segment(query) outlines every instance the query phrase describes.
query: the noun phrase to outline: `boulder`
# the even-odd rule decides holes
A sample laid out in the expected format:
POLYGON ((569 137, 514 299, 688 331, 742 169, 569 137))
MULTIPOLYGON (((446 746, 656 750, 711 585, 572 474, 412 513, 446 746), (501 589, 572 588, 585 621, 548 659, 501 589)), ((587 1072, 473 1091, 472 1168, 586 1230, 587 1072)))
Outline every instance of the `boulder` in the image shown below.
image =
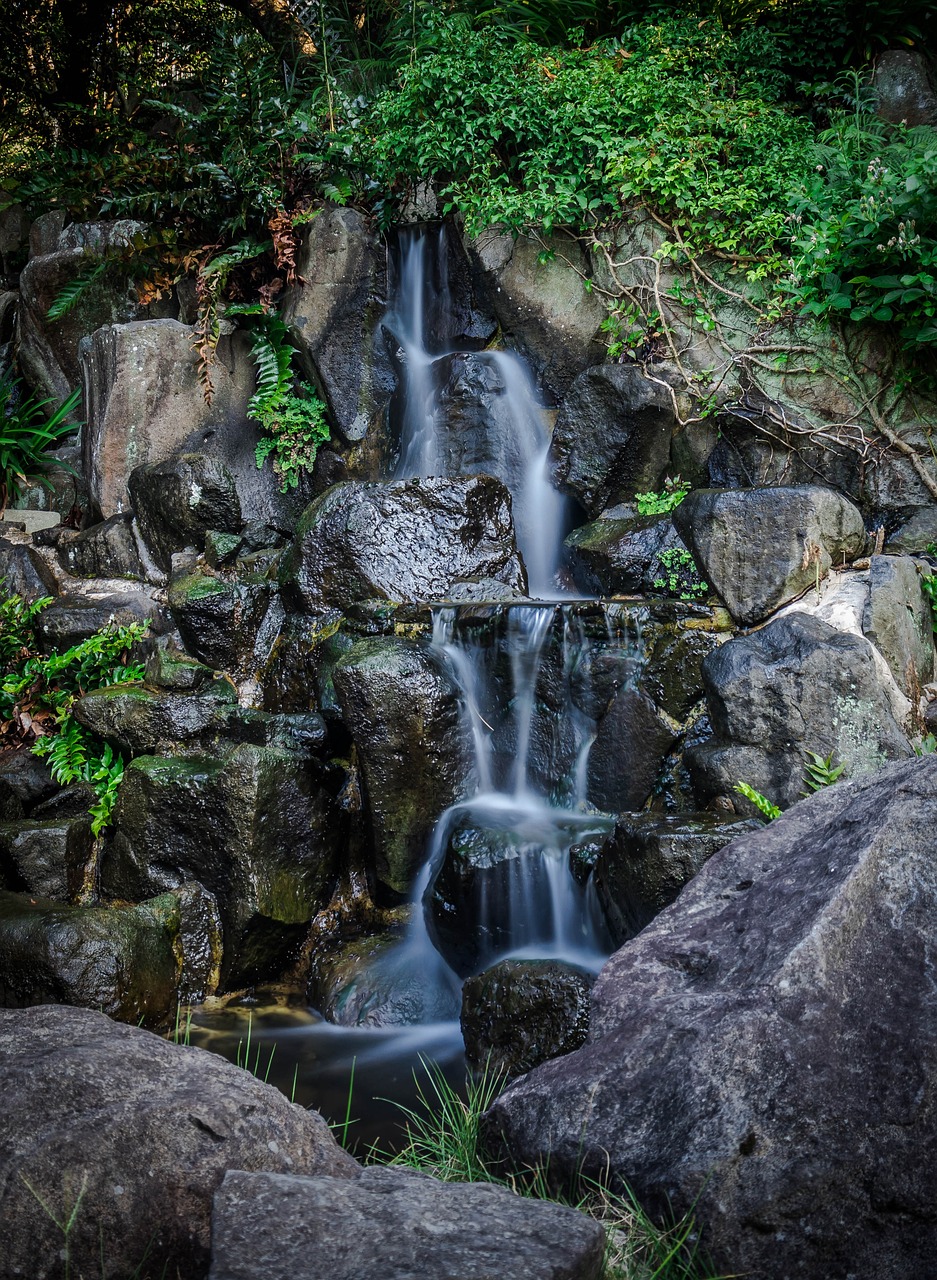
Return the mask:
POLYGON ((615 516, 607 516, 574 530, 565 541, 568 563, 577 587, 584 592, 601 597, 652 591, 660 569, 658 557, 662 551, 685 547, 675 530, 670 516, 641 516, 624 507, 617 508, 615 516))
POLYGON ((733 794, 736 782, 745 781, 784 809, 804 794, 805 752, 832 753, 834 764, 844 764, 847 778, 873 772, 889 761, 906 757, 912 752, 898 718, 888 670, 869 641, 804 612, 791 610, 752 634, 728 641, 704 660, 702 667, 714 739, 687 752, 687 760, 701 799, 733 794))
POLYGON ((516 1078, 548 1059, 572 1052, 585 1042, 588 1034, 590 994, 594 975, 567 964, 552 960, 506 960, 465 981, 463 986, 461 1024, 469 1067, 506 1079, 516 1078))
POLYGON ((59 561, 65 571, 74 576, 85 578, 115 578, 142 579, 146 576, 133 525, 132 515, 128 512, 116 515, 81 532, 67 532, 56 540, 56 549, 59 561))
POLYGON ((37 550, 27 544, 0 537, 0 584, 5 598, 16 594, 30 604, 40 597, 58 596, 60 589, 55 575, 37 550))
POLYGON ((871 556, 869 571, 869 594, 862 620, 862 631, 884 657, 900 689, 915 703, 918 699, 921 686, 933 680, 935 659, 933 616, 930 600, 925 598, 921 588, 921 579, 916 563, 910 556, 871 556))
POLYGON ((876 112, 881 119, 893 124, 904 123, 911 127, 937 124, 937 92, 935 88, 933 71, 924 54, 906 49, 886 49, 877 56, 872 82, 876 97, 876 112))
POLYGON ((26 749, 20 749, 0 755, 0 820, 7 821, 19 819, 30 814, 34 808, 52 796, 59 790, 59 786, 52 778, 47 764, 26 749))
POLYGON ((180 454, 166 461, 137 467, 129 477, 129 493, 143 540, 158 566, 165 572, 170 569, 172 554, 185 548, 204 549, 206 533, 213 529, 223 534, 237 534, 242 526, 241 508, 233 475, 221 460, 208 454, 180 454))
POLYGON ((583 251, 571 239, 555 237, 530 237, 489 229, 464 243, 474 267, 481 295, 496 316, 509 343, 530 361, 547 392, 557 400, 563 396, 578 373, 604 359, 605 347, 599 330, 608 313, 600 298, 584 288, 583 279, 566 261, 568 257, 587 274, 589 265, 583 251), (557 257, 543 261, 544 250, 556 250, 557 257))
POLYGON ((247 419, 247 405, 256 381, 249 334, 239 331, 221 337, 210 369, 213 392, 208 404, 200 381, 194 329, 174 320, 162 319, 104 326, 86 338, 81 347, 81 366, 87 422, 83 432, 83 463, 93 507, 104 518, 130 508, 129 479, 135 468, 160 463, 182 453, 208 454, 232 474, 242 512, 289 530, 308 498, 302 484, 288 495, 280 494, 278 481, 270 466, 257 469, 255 455, 259 429, 247 419))
POLYGON ((677 530, 698 561, 704 578, 715 588, 738 624, 746 627, 761 620, 823 579, 833 564, 842 565, 860 555, 867 542, 862 517, 857 508, 835 491, 813 485, 788 488, 737 490, 693 490, 672 515, 677 530))
POLYGON ((460 715, 459 692, 453 681, 421 644, 393 639, 361 640, 334 665, 333 678, 343 720, 357 749, 364 784, 365 800, 373 837, 377 879, 398 894, 408 893, 416 872, 426 858, 428 842, 438 816, 464 795, 471 782, 472 749, 460 715))
POLYGON ((666 814, 647 812, 623 815, 618 819, 613 836, 602 843, 593 872, 595 888, 615 945, 619 946, 638 933, 674 900, 710 857, 737 836, 761 826, 758 820, 726 821, 716 813, 666 814))
POLYGON ((693 1212, 705 1247, 719 1270, 756 1277, 927 1276, 937 1247, 930 1161, 921 1155, 937 1143, 937 1033, 931 963, 937 941, 937 864, 932 853, 937 818, 937 757, 927 757, 823 790, 758 832, 738 838, 714 856, 670 908, 608 961, 593 991, 590 1042, 578 1052, 538 1067, 497 1099, 486 1119, 485 1135, 525 1168, 547 1161, 556 1181, 583 1173, 627 1185, 651 1213, 693 1212))
POLYGON ((126 265, 112 257, 112 264, 81 293, 78 303, 61 319, 49 322, 46 313, 61 291, 101 263, 106 256, 127 252, 146 228, 140 223, 127 220, 108 223, 76 224, 44 239, 20 274, 20 304, 18 310, 19 364, 28 381, 42 397, 49 397, 58 405, 79 385, 79 346, 82 338, 101 326, 133 320, 145 313, 132 287, 126 265))
POLYGON ((273 748, 241 745, 223 756, 185 758, 140 756, 126 768, 115 812, 115 831, 101 862, 101 888, 112 897, 133 901, 197 880, 217 898, 224 926, 225 983, 278 975, 313 916, 327 901, 333 886, 341 830, 322 782, 322 767, 273 748))
POLYGON ((236 674, 253 674, 267 657, 279 630, 283 615, 276 593, 276 583, 268 581, 264 575, 221 573, 197 566, 181 568, 171 579, 168 600, 173 619, 189 652, 212 668, 236 674))
MULTIPOLYGON (((151 634, 160 634, 169 628, 169 619, 165 610, 151 589, 140 586, 101 592, 94 586, 87 591, 71 590, 58 596, 36 619, 36 629, 41 648, 46 652, 62 651, 88 638, 109 625, 126 626, 135 623, 147 623, 151 634)), ((117 587, 117 583, 107 583, 108 588, 117 587)))
POLYGON ((97 1009, 123 1021, 154 1023, 167 1016, 176 1001, 179 970, 175 948, 180 922, 180 906, 175 897, 167 894, 134 907, 71 906, 0 890, 0 1006, 9 1007, 63 1003, 97 1009))
POLYGON ((658 711, 648 695, 637 687, 627 685, 617 691, 599 718, 587 765, 587 795, 590 802, 604 812, 634 811, 641 808, 650 796, 666 756, 677 739, 677 732, 658 711))
POLYGON ((386 247, 359 210, 325 205, 305 232, 297 262, 297 283, 284 301, 282 316, 306 362, 315 371, 317 384, 325 394, 332 418, 348 443, 361 441, 388 403, 396 382, 392 364, 379 328, 386 297, 386 247))
POLYGON ((58 1216, 67 1218, 81 1200, 69 1238, 71 1274, 100 1277, 110 1280, 142 1273, 203 1278, 208 1272, 212 1197, 228 1168, 329 1175, 333 1180, 354 1175, 358 1166, 338 1148, 321 1116, 289 1103, 277 1090, 208 1052, 172 1044, 146 1031, 113 1023, 99 1012, 50 1007, 0 1012, 0 1067, 7 1103, 0 1117, 0 1221, 4 1223, 0 1267, 1 1280, 50 1280, 62 1274, 62 1234, 39 1198, 58 1216))
POLYGON ((555 485, 577 500, 593 520, 607 507, 632 500, 637 492, 658 490, 668 466, 672 436, 678 424, 667 388, 645 377, 639 369, 630 365, 610 364, 588 369, 575 380, 561 405, 553 435, 550 457, 555 485))
POLYGON ((606 1234, 599 1223, 566 1206, 519 1196, 506 1188, 487 1183, 447 1183, 404 1169, 366 1168, 356 1180, 229 1172, 216 1196, 212 1221, 212 1256, 210 1280, 255 1280, 259 1275, 297 1280, 409 1280, 417 1276, 443 1280, 566 1280, 599 1280, 603 1264, 606 1234))
POLYGON ((64 902, 72 900, 81 890, 92 857, 93 843, 90 818, 86 814, 79 817, 61 817, 0 823, 0 872, 9 884, 26 890, 37 897, 64 902))
POLYGON ((375 598, 409 602, 446 599, 455 584, 468 579, 490 578, 524 590, 524 574, 516 552, 509 494, 501 482, 485 475, 463 479, 414 479, 385 483, 350 482, 334 486, 307 508, 298 525, 295 540, 284 562, 282 580, 304 609, 317 610, 375 598))
POLYGON ((885 543, 885 550, 890 553, 899 553, 921 554, 927 552, 928 546, 937 545, 937 504, 914 509, 885 543))

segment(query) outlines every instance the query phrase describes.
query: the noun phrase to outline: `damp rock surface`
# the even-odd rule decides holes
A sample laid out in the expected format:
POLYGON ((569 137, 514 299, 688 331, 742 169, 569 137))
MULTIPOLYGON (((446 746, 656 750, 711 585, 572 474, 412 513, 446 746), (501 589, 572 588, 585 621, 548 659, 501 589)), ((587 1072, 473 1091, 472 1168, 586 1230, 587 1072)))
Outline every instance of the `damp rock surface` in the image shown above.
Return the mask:
POLYGON ((144 1030, 116 1024, 99 1012, 53 1006, 0 1012, 0 1067, 6 1104, 0 1117, 0 1277, 4 1280, 52 1280, 62 1275, 62 1235, 26 1183, 57 1212, 69 1213, 82 1198, 70 1237, 72 1274, 99 1275, 102 1254, 110 1277, 129 1276, 144 1263, 153 1274, 182 1275, 195 1280, 208 1274, 212 1195, 229 1168, 328 1175, 335 1180, 355 1175, 358 1165, 338 1147, 321 1116, 292 1105, 274 1088, 203 1050, 174 1045, 144 1030))
POLYGON ((887 767, 872 778, 827 788, 754 834, 743 835, 714 855, 673 905, 608 961, 593 991, 591 1041, 576 1053, 537 1068, 502 1094, 488 1115, 485 1132, 522 1165, 548 1158, 554 1176, 607 1169, 615 1182, 625 1180, 650 1211, 692 1210, 718 1268, 759 1277, 926 1276, 937 1248, 930 1162, 924 1155, 937 1141, 937 1006, 932 979, 932 956, 937 940, 937 757, 887 767))
POLYGON ((229 1172, 215 1197, 210 1280, 255 1280, 259 1276, 318 1280, 493 1280, 599 1280, 605 1243, 602 1226, 571 1208, 519 1196, 495 1185, 446 1183, 405 1170, 368 1168, 355 1179, 313 1178, 255 1173, 229 1172))

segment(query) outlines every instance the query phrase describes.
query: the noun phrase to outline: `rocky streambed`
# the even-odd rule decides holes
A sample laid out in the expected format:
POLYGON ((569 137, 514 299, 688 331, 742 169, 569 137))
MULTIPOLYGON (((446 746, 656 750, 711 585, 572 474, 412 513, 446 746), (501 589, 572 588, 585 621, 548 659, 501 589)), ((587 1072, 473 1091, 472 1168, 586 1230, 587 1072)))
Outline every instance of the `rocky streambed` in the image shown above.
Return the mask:
MULTIPOLYGON (((219 343, 211 405, 203 397, 186 298, 152 316, 118 290, 91 291, 65 326, 45 321, 50 292, 130 226, 39 220, 15 297, 19 365, 35 386, 62 394, 81 376, 84 424, 49 497, 38 491, 0 525, 0 568, 9 594, 53 598, 35 619, 41 648, 59 652, 114 622, 147 621, 142 681, 86 691, 74 719, 126 762, 111 826, 92 836, 87 787, 61 787, 26 748, 0 756, 0 993, 4 1073, 40 1111, 9 1109, 0 1136, 0 1210, 11 1242, 0 1275, 24 1275, 32 1240, 56 1235, 24 1180, 48 1198, 87 1176, 88 1222, 122 1222, 110 1275, 129 1274, 147 1225, 160 1261, 197 1275, 303 1274, 283 1233, 268 1253, 263 1221, 323 1213, 348 1237, 361 1217, 478 1213, 506 1248, 524 1239, 493 1192, 436 1203, 437 1187, 361 1174, 315 1120, 228 1066, 84 1012, 167 1031, 190 1006, 247 1007, 264 988, 359 1054, 364 1036, 397 1039, 408 1065, 428 1045, 457 1072, 463 1030, 469 1063, 491 1061, 514 1080, 487 1118, 489 1144, 508 1161, 547 1161, 558 1178, 602 1171, 658 1208, 694 1206, 719 1266, 753 1275, 924 1274, 935 1227, 927 1195, 932 1096, 935 761, 919 754, 937 729, 933 617, 926 593, 937 529, 933 460, 915 449, 928 419, 910 402, 892 449, 845 422, 834 353, 816 332, 818 369, 802 382, 760 360, 742 360, 721 412, 701 415, 668 357, 609 363, 599 340, 604 308, 559 259, 543 268, 524 239, 465 240, 454 227, 404 228, 382 242, 357 211, 325 207, 307 231, 298 283, 283 308, 298 354, 329 407, 333 432, 312 473, 286 494, 253 457, 257 431, 246 415, 255 373, 246 334, 233 330, 219 343), (118 1145, 84 1158, 96 1125, 147 1151, 145 1134, 180 1133, 117 1177, 118 1145), (679 474, 691 491, 677 506, 648 515, 637 494, 665 495, 679 474), (808 800, 810 760, 841 770, 840 781, 808 800), (790 812, 769 824, 738 782, 790 812), (89 1094, 90 1082, 128 1055, 127 1074, 89 1094), (150 1111, 149 1057, 168 1100, 150 1111), (242 1260, 248 1235, 264 1265, 242 1260)), ((584 1227, 528 1223, 531 1237, 584 1233, 560 1275, 596 1275, 595 1237, 584 1227)), ((500 1274, 548 1275, 522 1246, 500 1274)), ((689 333, 684 362, 711 360, 705 333, 689 333)), ((296 1095, 315 1102, 316 1053, 296 1095)))

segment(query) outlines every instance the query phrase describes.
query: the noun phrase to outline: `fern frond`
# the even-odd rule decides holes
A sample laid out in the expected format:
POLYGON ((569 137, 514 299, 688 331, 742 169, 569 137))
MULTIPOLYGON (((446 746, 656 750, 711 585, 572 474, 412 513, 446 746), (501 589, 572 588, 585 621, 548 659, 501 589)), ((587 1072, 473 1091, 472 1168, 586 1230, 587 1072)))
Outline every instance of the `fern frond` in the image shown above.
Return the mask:
POLYGON ((55 297, 46 314, 46 321, 53 322, 59 320, 72 311, 84 295, 107 268, 108 262, 105 260, 100 262, 90 270, 84 272, 64 286, 55 297))

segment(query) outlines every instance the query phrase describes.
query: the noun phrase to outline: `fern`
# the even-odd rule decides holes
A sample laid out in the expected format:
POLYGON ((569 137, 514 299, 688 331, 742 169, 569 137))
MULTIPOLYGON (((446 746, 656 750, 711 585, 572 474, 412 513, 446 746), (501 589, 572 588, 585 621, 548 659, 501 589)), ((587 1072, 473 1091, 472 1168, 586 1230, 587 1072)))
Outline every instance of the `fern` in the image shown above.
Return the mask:
POLYGON ((59 320, 73 310, 84 295, 107 269, 108 262, 106 259, 84 272, 64 286, 55 297, 46 314, 46 321, 53 322, 59 320))

